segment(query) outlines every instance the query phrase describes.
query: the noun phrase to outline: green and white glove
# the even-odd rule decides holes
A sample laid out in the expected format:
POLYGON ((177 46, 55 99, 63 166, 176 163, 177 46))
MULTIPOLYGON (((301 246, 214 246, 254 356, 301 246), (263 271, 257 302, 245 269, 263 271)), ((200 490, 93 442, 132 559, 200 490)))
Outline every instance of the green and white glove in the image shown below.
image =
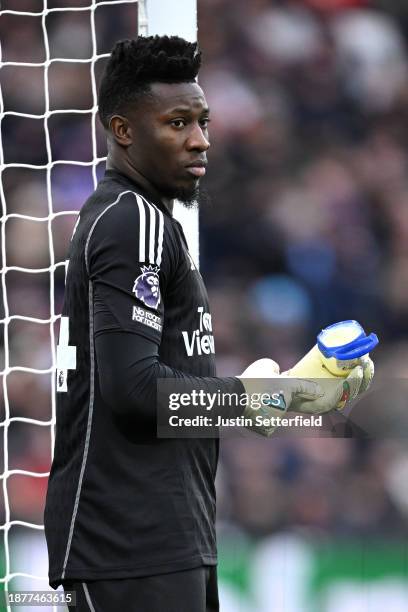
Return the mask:
POLYGON ((300 405, 304 402, 318 401, 322 396, 323 392, 318 384, 310 380, 280 376, 280 369, 278 364, 271 359, 264 358, 254 362, 239 376, 249 400, 244 412, 244 417, 251 419, 252 423, 248 428, 263 436, 269 437, 275 430, 277 426, 272 424, 272 417, 282 417, 290 408, 293 402, 300 405), (253 402, 254 398, 260 401, 253 402), (257 422, 256 417, 261 417, 257 422))
POLYGON ((326 413, 336 409, 343 410, 348 402, 353 400, 368 389, 374 376, 374 363, 367 355, 359 359, 359 364, 351 370, 347 377, 310 379, 291 377, 280 373, 279 365, 275 361, 266 358, 255 361, 239 376, 249 398, 262 395, 263 400, 260 407, 254 408, 249 401, 244 412, 244 417, 252 419, 252 425, 248 428, 268 438, 277 428, 271 424, 257 423, 256 416, 261 416, 266 423, 272 417, 281 417, 288 411, 317 415, 326 413))
POLYGON ((373 371, 368 363, 366 366, 366 378, 364 375, 364 368, 359 365, 353 368, 346 378, 322 378, 317 381, 324 394, 323 396, 314 400, 303 400, 300 398, 293 402, 290 409, 294 411, 309 414, 322 414, 330 411, 334 409, 343 410, 347 403, 355 399, 362 391, 367 389, 372 379, 373 371))
POLYGON ((320 414, 328 412, 334 408, 341 411, 346 407, 347 403, 355 399, 363 393, 368 390, 374 377, 375 368, 372 360, 367 354, 358 359, 358 365, 351 370, 347 377, 312 379, 317 381, 324 392, 324 396, 315 402, 300 402, 292 405, 292 410, 311 414, 320 414))

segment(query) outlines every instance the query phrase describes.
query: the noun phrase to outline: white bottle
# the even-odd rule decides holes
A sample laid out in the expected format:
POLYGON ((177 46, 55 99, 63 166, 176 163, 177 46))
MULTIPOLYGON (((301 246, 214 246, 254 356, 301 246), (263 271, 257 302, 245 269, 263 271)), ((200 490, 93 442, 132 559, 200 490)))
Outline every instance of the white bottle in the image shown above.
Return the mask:
POLYGON ((378 343, 378 337, 373 333, 367 335, 361 325, 356 320, 347 320, 329 326, 321 331, 317 337, 317 344, 292 368, 285 373, 289 376, 303 378, 329 378, 346 377, 355 366, 359 364, 360 360, 372 350, 378 343))

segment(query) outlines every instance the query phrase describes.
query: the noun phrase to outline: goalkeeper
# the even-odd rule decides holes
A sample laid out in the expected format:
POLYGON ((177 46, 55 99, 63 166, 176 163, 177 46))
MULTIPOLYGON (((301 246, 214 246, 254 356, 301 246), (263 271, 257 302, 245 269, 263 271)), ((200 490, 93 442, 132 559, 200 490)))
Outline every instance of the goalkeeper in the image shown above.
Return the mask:
MULTIPOLYGON (((198 199, 199 180, 205 173, 207 164, 209 109, 203 92, 195 80, 202 60, 197 45, 176 37, 140 37, 136 40, 118 42, 112 52, 99 88, 99 115, 108 139, 107 172, 81 210, 71 243, 57 357, 56 398, 56 440, 46 499, 45 526, 49 558, 49 585, 77 592, 76 612, 124 610, 131 612, 218 612, 217 559, 215 528, 215 479, 218 456, 218 439, 158 439, 156 431, 157 379, 173 379, 214 392, 241 394, 247 392, 277 394, 280 401, 262 406, 263 413, 272 415, 294 409, 318 414, 335 408, 344 392, 343 381, 329 394, 312 381, 284 378, 271 360, 253 364, 242 377, 217 378, 211 316, 204 282, 190 255, 181 225, 172 216, 175 198, 188 207, 198 199)), ((359 364, 346 380, 351 398, 361 392, 366 370, 359 364)), ((271 427, 260 428, 258 434, 271 435, 271 427)), ((233 409, 238 416, 244 409, 236 405, 233 409)))

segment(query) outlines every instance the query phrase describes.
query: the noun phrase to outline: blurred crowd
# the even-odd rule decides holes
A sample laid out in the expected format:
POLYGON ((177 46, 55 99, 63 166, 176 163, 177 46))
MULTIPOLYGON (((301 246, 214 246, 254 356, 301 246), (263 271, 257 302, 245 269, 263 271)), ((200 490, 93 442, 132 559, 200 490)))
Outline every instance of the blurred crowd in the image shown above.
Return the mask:
MULTIPOLYGON (((200 201, 201 269, 211 297, 219 375, 237 375, 255 358, 270 356, 287 370, 312 346, 321 327, 345 319, 356 319, 369 331, 377 332, 381 343, 373 355, 379 379, 388 382, 388 395, 371 393, 365 406, 381 424, 384 411, 393 415, 372 439, 316 437, 262 440, 248 437, 223 441, 218 482, 220 526, 261 536, 285 529, 326 536, 365 534, 399 537, 408 531, 408 458, 405 421, 406 396, 401 382, 408 372, 408 4, 402 0, 199 0, 199 41, 205 58, 200 80, 211 109, 209 170, 200 201)), ((48 70, 48 95, 44 95, 44 67, 3 67, 2 90, 5 111, 42 115, 47 110, 65 110, 47 118, 49 141, 43 119, 4 116, 1 129, 5 162, 39 165, 42 169, 6 168, 3 173, 6 212, 43 217, 64 211, 74 213, 39 222, 10 218, 5 225, 6 259, 2 265, 44 269, 56 262, 63 262, 76 214, 93 187, 92 163, 81 166, 59 163, 53 165, 48 186, 46 164, 57 160, 88 162, 105 155, 104 136, 92 113, 74 114, 69 109, 91 111, 93 104, 90 63, 54 62, 48 70)), ((135 5, 100 6, 95 12, 97 50, 92 48, 89 11, 54 13, 46 17, 50 58, 85 59, 108 52, 114 40, 135 35, 135 5)), ((7 313, 47 319, 62 308, 63 268, 56 269, 54 288, 49 273, 6 272, 7 313)), ((0 369, 7 365, 46 369, 51 366, 51 325, 25 321, 9 322, 9 361, 0 355, 0 369)), ((50 375, 14 372, 6 378, 10 415, 46 420, 51 419, 50 375)), ((9 426, 9 469, 49 470, 52 440, 49 426, 15 423, 9 426)), ((40 17, 8 16, 0 27, 4 61, 43 62, 47 57, 40 17)), ((14 475, 7 480, 12 518, 42 523, 46 480, 14 475)), ((38 1, 18 0, 18 10, 39 10, 38 1)), ((52 6, 88 6, 81 0, 47 2, 52 6)), ((95 62, 96 78, 100 75, 104 59, 95 62)), ((102 161, 96 165, 98 177, 104 172, 102 161)))

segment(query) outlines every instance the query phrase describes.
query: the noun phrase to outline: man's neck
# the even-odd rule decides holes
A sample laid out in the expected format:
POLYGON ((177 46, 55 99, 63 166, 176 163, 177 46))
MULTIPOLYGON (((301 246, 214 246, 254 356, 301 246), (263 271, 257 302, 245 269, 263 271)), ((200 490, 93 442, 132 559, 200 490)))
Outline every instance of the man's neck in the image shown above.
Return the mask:
POLYGON ((107 159, 106 166, 106 170, 115 170, 123 174, 131 180, 138 184, 148 194, 155 200, 159 200, 164 204, 171 214, 173 213, 174 199, 165 198, 150 182, 147 178, 136 169, 128 163, 128 161, 109 154, 107 159))

